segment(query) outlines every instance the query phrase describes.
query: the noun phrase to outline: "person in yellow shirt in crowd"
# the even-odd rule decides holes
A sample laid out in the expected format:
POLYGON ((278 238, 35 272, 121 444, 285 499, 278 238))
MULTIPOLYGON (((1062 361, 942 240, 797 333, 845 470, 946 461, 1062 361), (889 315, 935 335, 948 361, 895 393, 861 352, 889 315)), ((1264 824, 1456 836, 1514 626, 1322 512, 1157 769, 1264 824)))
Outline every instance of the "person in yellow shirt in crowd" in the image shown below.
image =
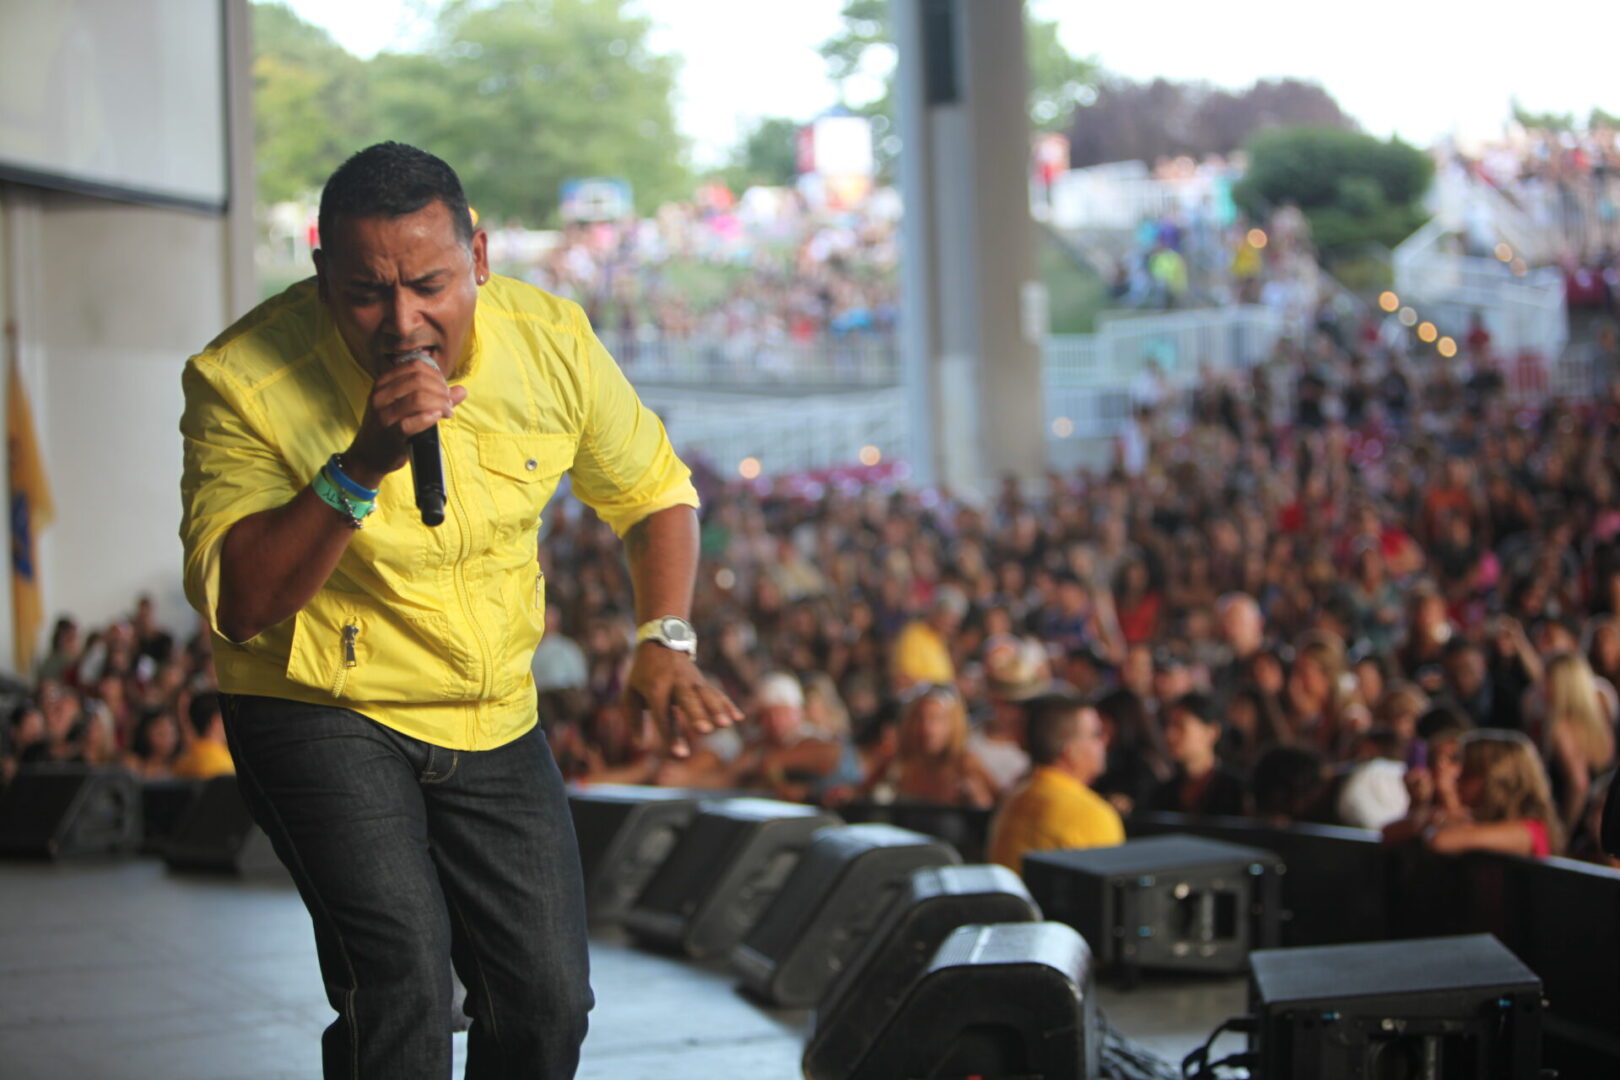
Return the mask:
POLYGON ((186 749, 176 762, 173 771, 176 778, 206 780, 219 776, 235 774, 235 766, 228 747, 219 693, 206 691, 193 697, 189 706, 188 717, 193 734, 186 749))
POLYGON ((1020 872, 1024 856, 1029 852, 1119 845, 1125 838, 1120 813, 1088 786, 1105 771, 1107 740, 1098 711, 1077 695, 1064 693, 1044 696, 1030 703, 1028 719, 1029 750, 1033 766, 1030 777, 1009 796, 991 824, 990 860, 1020 872))
POLYGON ((966 595, 955 586, 943 585, 937 590, 928 615, 910 622, 904 626, 895 641, 892 653, 892 677, 894 690, 900 694, 919 684, 953 685, 955 680, 955 668, 949 645, 951 637, 961 625, 968 608, 966 595))

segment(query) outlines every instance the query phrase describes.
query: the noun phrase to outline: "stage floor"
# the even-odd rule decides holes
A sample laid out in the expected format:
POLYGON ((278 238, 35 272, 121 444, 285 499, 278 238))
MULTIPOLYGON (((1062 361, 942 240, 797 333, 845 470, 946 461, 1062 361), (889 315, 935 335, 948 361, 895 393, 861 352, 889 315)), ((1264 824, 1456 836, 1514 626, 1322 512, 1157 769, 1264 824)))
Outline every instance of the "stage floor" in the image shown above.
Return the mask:
MULTIPOLYGON (((0 863, 0 1076, 8 1080, 308 1080, 320 1075, 318 1037, 333 1015, 324 999, 307 916, 290 883, 170 874, 156 859, 70 864, 0 863)), ((593 984, 597 1000, 579 1074, 581 1080, 709 1080, 716 1077, 779 1080, 796 1079, 808 1018, 803 1011, 764 1010, 737 993, 727 972, 641 951, 611 932, 592 939, 593 984)), ((1223 1019, 1245 1009, 1243 979, 1146 982, 1129 993, 1102 987, 1097 999, 1116 1027, 1148 1048, 1177 1062, 1223 1019)), ((465 1036, 456 1036, 458 1062, 465 1050, 465 1036)))

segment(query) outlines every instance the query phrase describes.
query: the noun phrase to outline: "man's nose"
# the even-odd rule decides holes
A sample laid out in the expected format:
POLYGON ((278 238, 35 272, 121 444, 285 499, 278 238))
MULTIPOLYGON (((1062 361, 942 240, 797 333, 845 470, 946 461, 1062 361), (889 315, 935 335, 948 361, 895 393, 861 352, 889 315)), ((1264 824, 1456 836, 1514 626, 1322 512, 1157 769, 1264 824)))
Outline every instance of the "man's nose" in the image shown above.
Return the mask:
POLYGON ((393 335, 403 340, 408 340, 411 336, 423 323, 422 301, 411 290, 403 288, 395 289, 387 306, 384 327, 393 335))

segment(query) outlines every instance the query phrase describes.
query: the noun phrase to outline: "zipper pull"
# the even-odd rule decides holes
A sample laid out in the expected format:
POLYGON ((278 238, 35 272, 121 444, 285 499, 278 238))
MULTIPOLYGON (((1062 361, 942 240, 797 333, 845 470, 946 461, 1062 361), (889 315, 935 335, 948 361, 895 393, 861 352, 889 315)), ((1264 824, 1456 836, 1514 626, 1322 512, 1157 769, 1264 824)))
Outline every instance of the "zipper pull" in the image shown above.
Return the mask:
POLYGON ((357 660, 355 644, 359 633, 359 627, 351 623, 344 625, 342 630, 343 636, 344 666, 348 668, 353 668, 357 666, 357 660))

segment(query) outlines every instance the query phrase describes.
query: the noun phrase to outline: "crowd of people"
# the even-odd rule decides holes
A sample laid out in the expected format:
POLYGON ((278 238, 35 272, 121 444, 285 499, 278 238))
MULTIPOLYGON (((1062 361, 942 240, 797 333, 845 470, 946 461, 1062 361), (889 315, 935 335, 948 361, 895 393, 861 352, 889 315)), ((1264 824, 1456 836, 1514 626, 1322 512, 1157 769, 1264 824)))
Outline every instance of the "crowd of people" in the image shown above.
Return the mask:
MULTIPOLYGON (((747 342, 755 346, 822 341, 853 335, 887 334, 893 331, 898 305, 898 205, 892 192, 879 191, 858 208, 814 208, 796 191, 784 188, 753 188, 737 201, 722 186, 710 185, 692 202, 666 205, 652 218, 568 225, 557 244, 531 260, 505 259, 505 269, 548 291, 581 303, 598 332, 614 339, 628 368, 634 364, 626 350, 651 341, 747 342), (724 282, 724 288, 704 289, 705 276, 724 282)), ((505 249, 496 244, 497 266, 505 249)))
POLYGON ((69 617, 59 618, 51 631, 49 648, 31 682, 0 686, 9 716, 0 734, 0 788, 10 783, 21 768, 34 765, 67 764, 125 767, 142 780, 207 779, 234 771, 225 736, 208 635, 204 630, 182 643, 156 623, 151 599, 141 596, 130 615, 88 633, 69 617))
POLYGON ((1028 791, 1057 762, 1114 811, 1162 810, 1343 823, 1419 837, 1442 851, 1468 845, 1599 858, 1591 823, 1613 773, 1620 665, 1619 386, 1593 400, 1510 401, 1486 353, 1466 380, 1436 361, 1389 351, 1375 334, 1319 333, 1306 348, 1284 342, 1270 363, 1251 372, 1210 373, 1188 393, 1144 412, 1142 468, 1050 476, 1039 493, 1009 482, 989 506, 891 483, 858 489, 703 482, 703 559, 695 610, 703 665, 751 714, 745 728, 712 737, 687 761, 670 761, 650 750, 617 701, 630 641, 630 615, 614 605, 628 589, 608 531, 576 505, 555 505, 541 550, 550 585, 548 635, 534 667, 553 744, 573 778, 759 790, 834 805, 853 799, 901 799, 990 808, 1028 791), (1105 756, 1092 767, 1081 750, 1094 711, 1105 756))
POLYGON ((1620 250, 1620 130, 1613 121, 1589 123, 1584 130, 1527 129, 1468 155, 1456 154, 1454 159, 1496 189, 1526 213, 1538 231, 1560 239, 1564 255, 1585 266, 1600 260, 1612 265, 1614 254, 1620 250))
MULTIPOLYGON (((1330 325, 1303 347, 1284 340, 1269 363, 1248 371, 1205 372, 1196 386, 1140 410, 1133 467, 1048 476, 1038 492, 1009 480, 988 504, 905 484, 900 472, 845 475, 838 484, 727 482, 699 465, 703 546, 694 611, 703 669, 749 712, 745 725, 704 738, 686 760, 668 758, 620 705, 633 631, 625 567, 611 531, 570 497, 553 503, 539 547, 549 586, 546 637, 533 661, 542 723, 571 779, 756 790, 837 807, 852 800, 902 800, 991 809, 1028 796, 1058 773, 1073 827, 1062 843, 1118 841, 1118 816, 1148 809, 1348 824, 1421 839, 1442 851, 1474 846, 1600 859, 1594 824, 1614 772, 1620 672, 1620 382, 1592 399, 1527 402, 1505 394, 1486 347, 1473 354, 1473 376, 1330 325)), ((89 633, 62 618, 32 686, 17 687, 0 754, 0 781, 33 762, 122 764, 146 779, 228 772, 206 632, 183 643, 157 626, 144 598, 128 618, 89 633)))

